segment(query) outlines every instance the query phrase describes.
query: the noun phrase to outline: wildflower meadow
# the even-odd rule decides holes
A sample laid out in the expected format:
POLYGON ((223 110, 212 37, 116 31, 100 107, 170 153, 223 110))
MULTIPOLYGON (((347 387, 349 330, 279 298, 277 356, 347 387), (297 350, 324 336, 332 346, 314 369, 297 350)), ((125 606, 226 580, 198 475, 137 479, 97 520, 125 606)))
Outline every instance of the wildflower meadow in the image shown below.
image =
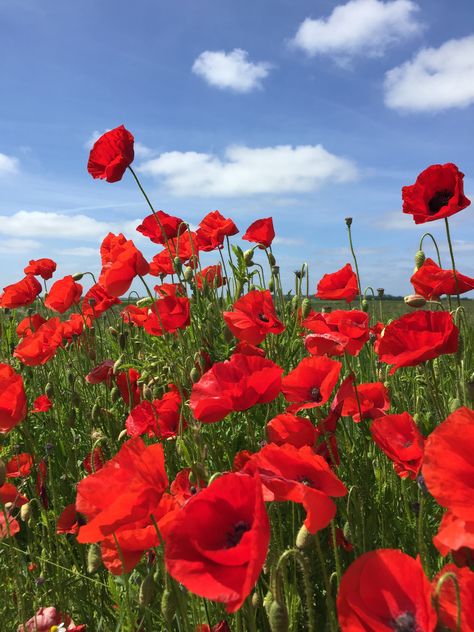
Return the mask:
POLYGON ((356 221, 348 216, 341 228, 341 243, 349 243, 352 259, 325 273, 312 272, 313 262, 302 260, 290 292, 283 287, 272 217, 258 217, 247 227, 215 210, 207 213, 197 227, 154 206, 133 168, 135 136, 122 125, 105 133, 94 144, 86 167, 90 175, 119 187, 123 178, 134 180, 150 211, 136 229, 156 246, 156 255, 149 262, 133 243, 133 235, 105 234, 100 248, 101 272, 97 278, 87 269, 64 277, 51 258, 25 261, 24 278, 11 280, 0 296, 0 631, 11 632, 248 632, 433 632, 474 630, 474 345, 472 310, 464 294, 474 289, 474 279, 457 269, 449 218, 460 212, 468 223, 470 200, 464 195, 462 165, 432 164, 402 187, 400 210, 412 222, 426 225, 410 280, 413 290, 396 316, 384 294, 382 269, 379 288, 366 288, 359 274, 356 221), (432 222, 443 225, 443 248, 428 230, 432 222), (233 242, 237 236, 249 245, 245 251, 233 242))

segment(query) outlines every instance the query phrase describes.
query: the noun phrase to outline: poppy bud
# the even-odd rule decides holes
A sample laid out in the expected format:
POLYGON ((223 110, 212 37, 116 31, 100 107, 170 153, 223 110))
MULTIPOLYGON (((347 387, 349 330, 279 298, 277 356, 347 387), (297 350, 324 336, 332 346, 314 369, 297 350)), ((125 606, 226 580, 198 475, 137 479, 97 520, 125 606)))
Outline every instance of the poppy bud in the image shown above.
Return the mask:
POLYGON ((291 301, 292 309, 295 310, 297 309, 299 301, 298 296, 294 295, 296 296, 293 296, 291 301))
POLYGON ((127 437, 127 429, 125 428, 119 433, 118 437, 118 441, 121 441, 126 435, 127 437))
POLYGON ((310 299, 306 298, 302 300, 301 309, 301 313, 303 318, 306 318, 309 314, 311 310, 311 304, 310 299))
POLYGON ((272 253, 268 253, 268 260, 271 266, 275 266, 276 262, 276 260, 273 254, 272 253))
POLYGON ((346 540, 351 540, 351 536, 352 537, 350 525, 348 521, 346 521, 343 527, 343 535, 346 540))
POLYGON ((263 605, 266 611, 268 617, 270 607, 273 601, 273 595, 271 591, 268 591, 265 596, 263 601, 263 605))
POLYGON ((77 272, 79 273, 74 273, 72 276, 72 278, 74 281, 78 281, 82 279, 83 277, 83 273, 77 272))
POLYGON ((148 296, 137 300, 136 302, 136 306, 140 308, 142 308, 153 304, 153 300, 148 296))
POLYGON ((145 577, 140 586, 139 592, 139 596, 138 600, 141 607, 144 607, 150 604, 155 594, 156 590, 156 585, 154 581, 153 576, 150 574, 145 577))
POLYGON ((118 340, 120 349, 123 350, 125 349, 127 338, 128 332, 121 332, 119 335, 118 340))
POLYGON ((287 610, 286 605, 280 603, 280 602, 276 600, 272 602, 269 608, 268 615, 270 626, 271 632, 288 632, 289 628, 289 619, 287 610))
POLYGON ((171 623, 173 619, 176 609, 175 598, 171 591, 166 587, 162 595, 161 606, 161 612, 168 626, 171 627, 171 623))
POLYGON ((193 367, 190 372, 190 378, 193 383, 197 382, 199 380, 200 374, 197 368, 195 367, 193 367))
POLYGON ((303 524, 298 532, 295 543, 296 547, 301 550, 308 548, 311 543, 313 539, 312 536, 304 524, 303 524))
POLYGON ((1 488, 4 484, 6 480, 6 466, 3 460, 0 457, 0 486, 1 488))
POLYGON ((366 314, 368 312, 369 308, 369 304, 367 300, 365 299, 363 299, 362 302, 362 312, 363 310, 366 314))
POLYGON ((261 607, 262 605, 262 601, 260 596, 258 592, 256 591, 255 591, 252 596, 251 601, 253 608, 257 609, 261 607))
POLYGON ((451 413, 455 412, 457 409, 461 407, 461 403, 459 399, 457 398, 452 398, 449 403, 449 409, 451 413))
POLYGON ((192 268, 190 267, 185 267, 184 270, 183 275, 186 282, 191 283, 193 279, 194 273, 192 268))
POLYGON ((254 265, 253 258, 254 251, 253 249, 249 249, 245 251, 243 257, 246 264, 249 267, 253 265, 254 265))
POLYGON ((53 386, 51 383, 52 382, 48 382, 45 387, 45 393, 48 398, 50 398, 54 395, 54 391, 53 386))
POLYGON ((147 385, 144 385, 142 390, 144 399, 151 401, 153 400, 153 392, 151 388, 147 385))
POLYGON ((100 407, 98 403, 96 402, 93 406, 91 413, 91 417, 94 422, 95 422, 99 421, 100 417, 100 407))
POLYGON ((119 388, 116 386, 114 386, 111 390, 111 399, 113 403, 115 403, 119 400, 121 396, 119 388))
POLYGON ((271 280, 270 278, 268 285, 268 289, 272 292, 274 291, 275 287, 275 286, 273 278, 271 280))
POLYGON ((276 276, 278 275, 280 271, 280 267, 276 265, 273 265, 272 268, 272 273, 275 277, 276 276))
POLYGON ((420 250, 416 252, 415 257, 415 265, 417 271, 421 266, 422 266, 425 261, 426 257, 424 251, 420 250))
POLYGON ((404 302, 410 307, 414 308, 418 308, 422 307, 426 305, 426 300, 423 296, 416 294, 412 294, 414 295, 409 295, 404 297, 404 302))
POLYGON ((100 549, 97 545, 93 544, 89 546, 87 553, 87 573, 91 574, 95 573, 101 566, 101 558, 100 549))
POLYGON ((30 503, 25 503, 27 504, 22 505, 20 509, 20 517, 23 522, 27 523, 29 520, 31 516, 31 508, 30 503))
POLYGON ((118 359, 115 362, 113 366, 113 374, 116 375, 123 361, 123 355, 120 355, 118 359))
POLYGON ((181 274, 180 273, 182 269, 182 263, 180 257, 176 256, 173 260, 173 267, 177 274, 181 274))

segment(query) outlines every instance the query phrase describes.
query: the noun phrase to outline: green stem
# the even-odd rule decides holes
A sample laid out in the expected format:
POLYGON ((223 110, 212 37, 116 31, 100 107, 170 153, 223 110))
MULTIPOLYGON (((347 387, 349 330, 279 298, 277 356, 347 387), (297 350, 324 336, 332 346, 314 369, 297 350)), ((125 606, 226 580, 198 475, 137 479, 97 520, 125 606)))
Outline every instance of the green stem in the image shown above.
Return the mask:
POLYGON ((457 302, 459 308, 460 306, 460 297, 458 280, 455 265, 454 253, 451 238, 448 219, 445 217, 445 223, 447 238, 450 254, 455 285, 457 296, 457 302))

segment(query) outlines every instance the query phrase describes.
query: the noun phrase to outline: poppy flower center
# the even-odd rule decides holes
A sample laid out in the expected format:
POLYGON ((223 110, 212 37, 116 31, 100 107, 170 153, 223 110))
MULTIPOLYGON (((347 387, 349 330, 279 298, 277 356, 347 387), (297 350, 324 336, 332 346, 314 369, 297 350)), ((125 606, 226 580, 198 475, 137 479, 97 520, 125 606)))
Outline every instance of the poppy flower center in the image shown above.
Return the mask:
POLYGON ((319 387, 313 387, 310 392, 310 396, 311 400, 317 403, 321 402, 322 400, 322 396, 319 387))
POLYGON ((410 612, 406 612, 401 614, 394 620, 392 622, 390 627, 396 632, 417 632, 418 627, 414 615, 410 612))
POLYGON ((313 487, 313 482, 308 478, 303 476, 298 478, 297 477, 297 481, 309 487, 313 487))
POLYGON ((434 215, 438 213, 444 206, 446 206, 453 195, 453 193, 445 189, 446 190, 437 191, 433 197, 429 200, 428 204, 429 214, 434 215))
POLYGON ((239 521, 234 525, 233 530, 226 534, 226 541, 225 548, 232 548, 238 545, 245 532, 250 531, 250 526, 247 522, 243 521, 239 521))
POLYGON ((263 313, 259 313, 258 316, 259 320, 261 320, 263 322, 268 323, 269 321, 268 317, 266 317, 263 313))

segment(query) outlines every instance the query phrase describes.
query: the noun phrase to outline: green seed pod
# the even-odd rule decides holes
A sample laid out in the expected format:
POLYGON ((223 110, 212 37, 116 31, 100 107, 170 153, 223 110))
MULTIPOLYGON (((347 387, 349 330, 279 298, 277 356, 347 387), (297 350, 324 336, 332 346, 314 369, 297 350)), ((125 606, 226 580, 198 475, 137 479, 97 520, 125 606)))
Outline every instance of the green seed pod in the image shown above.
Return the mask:
POLYGON ((297 309, 299 302, 298 296, 293 296, 291 301, 292 309, 295 310, 297 309))
POLYGON ((180 257, 176 256, 173 261, 174 270, 175 270, 177 274, 180 274, 182 270, 182 263, 180 257))
POLYGON ((263 605, 267 614, 268 617, 269 615, 269 610, 271 605, 273 601, 273 595, 271 591, 268 591, 265 596, 263 601, 263 605))
POLYGON ((272 273, 274 276, 278 276, 280 271, 280 267, 276 265, 273 265, 271 271, 272 269, 272 273))
POLYGON ((459 399, 457 398, 452 398, 449 403, 449 409, 451 413, 455 412, 457 409, 461 407, 461 403, 459 399))
POLYGON ((78 281, 82 279, 84 275, 83 274, 83 273, 78 272, 73 274, 72 277, 74 281, 78 281))
POLYGON ((187 267, 184 268, 183 275, 186 282, 191 283, 193 279, 194 275, 194 272, 192 268, 187 266, 187 267))
POLYGON ((268 616, 271 632, 288 632, 289 628, 289 618, 287 609, 285 605, 276 600, 275 599, 269 607, 268 616))
POLYGON ((97 545, 93 544, 88 547, 87 556, 87 571, 90 575, 94 573, 100 568, 102 560, 101 559, 100 549, 97 545))
POLYGON ((261 607, 262 605, 262 601, 260 596, 258 592, 256 590, 252 595, 251 601, 253 608, 257 609, 261 607))
POLYGON ((121 332, 118 337, 118 341, 120 349, 123 350, 124 350, 126 345, 127 339, 126 333, 125 332, 121 332))
POLYGON ((118 371, 120 367, 123 362, 123 355, 121 355, 116 361, 113 366, 113 374, 115 375, 118 371))
POLYGON ((161 612, 168 626, 171 628, 171 624, 176 611, 176 606, 175 599, 173 594, 170 590, 166 588, 163 593, 161 603, 161 612))
POLYGON ((349 522, 345 522, 345 523, 343 527, 343 535, 346 540, 350 541, 352 536, 349 522))
POLYGON ((149 297, 148 296, 137 300, 136 305, 137 307, 141 308, 149 306, 153 304, 153 300, 149 297))
POLYGON ((268 253, 268 259, 271 267, 276 265, 276 260, 273 254, 272 253, 268 253))
POLYGON ((154 581, 153 576, 150 574, 145 577, 140 586, 139 592, 139 596, 138 600, 141 607, 145 607, 151 603, 156 592, 156 585, 154 581))
POLYGON ((307 317, 309 314, 311 310, 311 303, 309 299, 308 298, 304 298, 302 302, 301 309, 301 311, 303 319, 307 317))
POLYGON ((91 417, 94 422, 95 422, 99 421, 100 417, 100 406, 98 402, 96 402, 93 406, 91 413, 91 417))
POLYGON ((53 386, 51 382, 48 382, 45 387, 45 393, 48 398, 50 398, 54 395, 54 391, 53 386))
POLYGON ((0 486, 1 488, 4 484, 6 480, 6 466, 3 460, 0 457, 0 486))
POLYGON ((369 308, 369 304, 367 300, 367 299, 364 298, 362 301, 362 311, 366 313, 368 312, 369 308))
POLYGON ((254 265, 253 258, 254 251, 253 249, 249 249, 245 251, 243 256, 244 258, 245 264, 246 262, 247 267, 254 265))
POLYGON ((195 367, 193 367, 190 372, 190 378, 193 383, 197 382, 199 379, 200 378, 200 374, 197 368, 195 367))
POLYGON ((31 516, 31 508, 30 503, 25 503, 27 504, 22 505, 20 509, 20 517, 22 521, 26 523, 30 520, 31 516))
POLYGON ((296 539, 295 544, 298 549, 303 550, 307 548, 312 544, 313 538, 311 534, 305 526, 303 523, 297 535, 296 539))
POLYGON ((420 250, 416 252, 415 257, 415 262, 416 270, 417 270, 422 266, 425 261, 426 257, 424 251, 420 250))
POLYGON ((275 284, 273 279, 274 278, 270 279, 268 285, 268 289, 272 292, 273 292, 275 288, 275 284))
POLYGON ((119 400, 121 396, 119 388, 116 386, 114 386, 111 390, 111 399, 113 403, 115 403, 119 400))

